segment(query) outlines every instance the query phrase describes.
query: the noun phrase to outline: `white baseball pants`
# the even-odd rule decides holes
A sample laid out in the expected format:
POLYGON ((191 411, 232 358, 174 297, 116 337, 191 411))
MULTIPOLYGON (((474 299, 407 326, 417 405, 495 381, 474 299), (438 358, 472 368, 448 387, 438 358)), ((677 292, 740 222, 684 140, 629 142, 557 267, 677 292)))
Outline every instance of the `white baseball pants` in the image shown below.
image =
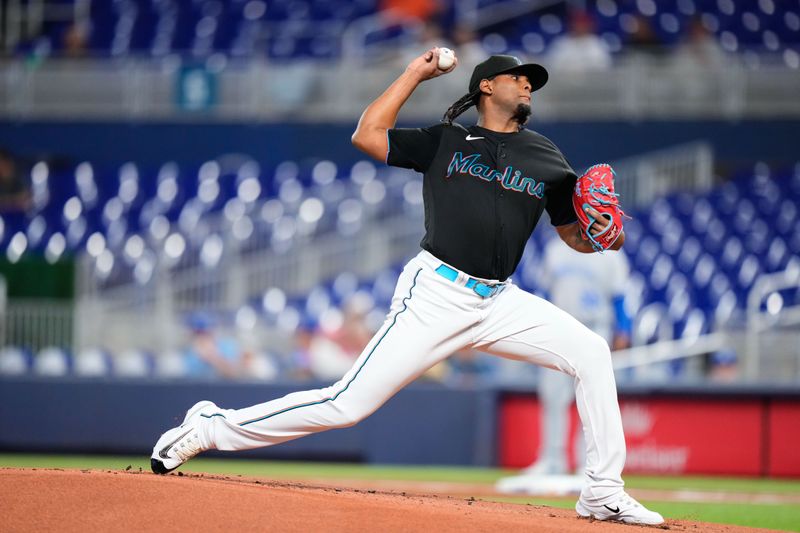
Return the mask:
POLYGON ((222 450, 242 450, 272 445, 330 429, 352 426, 370 415, 397 392, 432 366, 465 347, 558 370, 575 377, 576 400, 585 435, 587 450, 583 499, 589 503, 605 504, 624 489, 621 474, 625 460, 625 444, 609 348, 605 340, 562 310, 508 282, 492 296, 484 298, 464 286, 470 277, 462 273, 452 282, 434 271, 443 263, 424 250, 406 265, 398 280, 390 311, 385 322, 344 377, 331 387, 292 393, 282 398, 239 410, 223 410, 219 416, 203 419, 202 437, 207 447, 222 450))

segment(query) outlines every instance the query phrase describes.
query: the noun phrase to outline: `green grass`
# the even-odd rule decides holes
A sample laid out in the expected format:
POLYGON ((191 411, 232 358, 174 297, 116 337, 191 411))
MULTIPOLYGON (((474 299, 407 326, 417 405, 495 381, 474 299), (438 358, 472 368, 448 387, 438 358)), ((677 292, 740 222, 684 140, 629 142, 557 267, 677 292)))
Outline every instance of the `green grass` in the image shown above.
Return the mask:
MULTIPOLYGON (((660 513, 669 519, 709 522, 791 531, 800 531, 800 510, 796 505, 782 504, 753 504, 725 503, 679 502, 650 501, 645 500, 641 502, 651 509, 660 513)), ((503 498, 490 498, 495 501, 523 504, 545 505, 554 507, 570 509, 574 508, 574 499, 551 499, 516 497, 503 498)))
POLYGON ((800 510, 797 505, 781 504, 751 504, 680 502, 652 502, 651 507, 672 519, 679 519, 709 522, 794 531, 800 531, 800 510))
MULTIPOLYGON (((188 472, 201 472, 286 479, 320 478, 373 479, 408 481, 432 481, 462 483, 494 483, 498 478, 514 473, 509 470, 484 468, 380 466, 330 463, 278 462, 237 459, 219 459, 197 458, 181 468, 188 472)), ((800 506, 784 504, 758 504, 645 501, 645 504, 669 518, 711 522, 794 531, 800 531, 800 506)), ((685 476, 626 476, 626 485, 632 489, 706 491, 740 493, 800 494, 800 480, 685 476)), ((0 454, 0 467, 59 468, 119 470, 130 466, 135 469, 149 470, 149 458, 142 456, 77 456, 0 454)), ((574 499, 545 499, 525 497, 495 497, 491 500, 525 504, 547 505, 563 508, 573 508, 574 499)))
POLYGON ((800 494, 800 479, 747 478, 743 478, 716 476, 703 477, 699 476, 626 476, 626 483, 641 489, 668 490, 684 490, 689 489, 694 490, 736 492, 765 492, 777 494, 800 494))

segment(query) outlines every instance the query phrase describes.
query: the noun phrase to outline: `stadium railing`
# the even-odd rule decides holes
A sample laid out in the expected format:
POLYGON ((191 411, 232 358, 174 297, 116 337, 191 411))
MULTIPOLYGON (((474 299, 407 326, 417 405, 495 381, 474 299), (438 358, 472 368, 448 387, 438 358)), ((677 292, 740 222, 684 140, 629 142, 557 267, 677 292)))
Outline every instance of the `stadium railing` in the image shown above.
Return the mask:
POLYGON ((31 300, 15 299, 0 307, 0 346, 23 346, 33 352, 52 346, 70 349, 74 346, 74 332, 73 328, 75 319, 74 308, 71 302, 62 302, 51 300, 31 300))
POLYGON ((306 292, 321 280, 330 279, 340 272, 352 272, 362 276, 374 275, 378 270, 412 255, 418 246, 421 235, 421 223, 410 223, 406 215, 375 221, 356 235, 342 235, 335 232, 320 235, 283 253, 268 249, 246 255, 230 254, 222 266, 212 272, 200 265, 174 272, 160 264, 152 283, 142 286, 134 283, 101 291, 92 281, 91 266, 87 260, 80 269, 82 293, 75 306, 78 317, 76 343, 82 347, 103 345, 112 348, 124 348, 132 343, 157 351, 174 347, 179 338, 175 333, 181 329, 181 316, 199 309, 211 312, 225 312, 240 306, 251 298, 256 298, 272 287, 279 287, 290 296, 306 292))
POLYGON ((781 272, 761 275, 756 279, 747 299, 744 375, 749 379, 758 379, 765 365, 778 365, 778 374, 787 377, 793 374, 800 380, 800 353, 796 350, 800 343, 800 302, 786 302, 782 293, 789 289, 800 289, 800 269, 788 269, 781 272))
MULTIPOLYGON (((381 93, 405 67, 403 55, 370 66, 361 61, 344 59, 339 62, 298 61, 288 64, 269 62, 263 59, 235 60, 218 54, 198 63, 172 56, 160 59, 130 57, 113 60, 87 59, 75 60, 51 58, 35 66, 23 59, 0 59, 0 118, 26 119, 58 117, 83 120, 104 118, 243 121, 265 120, 289 117, 297 120, 355 121, 366 103, 381 93), (205 83, 203 90, 193 92, 186 88, 188 70, 203 72, 190 83, 205 83), (202 101, 192 101, 193 95, 203 95, 202 101)), ((768 64, 750 68, 735 60, 722 67, 702 69, 652 62, 622 60, 615 67, 599 74, 567 72, 551 66, 551 82, 536 98, 536 116, 546 120, 596 119, 691 118, 800 117, 800 101, 795 97, 800 87, 800 70, 768 64)), ((465 92, 467 70, 420 86, 404 109, 404 119, 429 121, 438 116, 465 92)))
POLYGON ((639 156, 617 160, 612 164, 616 173, 615 189, 623 200, 624 206, 631 208, 650 204, 658 197, 677 191, 686 191, 694 193, 704 193, 713 187, 713 171, 714 157, 711 145, 706 142, 696 142, 655 151, 639 156))
POLYGON ((638 345, 643 339, 634 339, 634 347, 614 352, 613 364, 616 371, 646 367, 662 363, 691 359, 726 350, 738 353, 743 378, 748 381, 775 381, 800 379, 800 353, 796 352, 800 340, 800 303, 785 304, 780 291, 800 289, 800 272, 794 267, 781 272, 760 275, 749 292, 744 324, 735 321, 717 326, 717 330, 706 334, 688 335, 676 339, 672 338, 672 327, 655 317, 654 327, 662 329, 655 343, 638 345))

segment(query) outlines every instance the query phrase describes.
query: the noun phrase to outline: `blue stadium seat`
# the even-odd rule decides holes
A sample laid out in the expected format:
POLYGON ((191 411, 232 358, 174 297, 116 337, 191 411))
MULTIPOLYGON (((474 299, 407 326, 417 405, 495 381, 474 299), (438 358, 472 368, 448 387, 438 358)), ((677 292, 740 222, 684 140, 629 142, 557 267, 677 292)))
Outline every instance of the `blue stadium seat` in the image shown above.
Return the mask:
POLYGON ((789 259, 790 254, 786 242, 783 238, 776 236, 771 240, 766 254, 763 258, 763 266, 767 272, 775 272, 785 269, 789 259))
POLYGON ((60 347, 53 346, 42 349, 34 356, 32 370, 35 375, 49 377, 62 377, 66 376, 71 372, 72 362, 70 354, 64 349, 60 347))
MULTIPOLYGON (((257 46, 258 35, 270 35, 266 52, 272 59, 314 58, 321 60, 340 56, 339 37, 349 23, 361 17, 375 14, 380 6, 373 0, 277 0, 269 2, 260 0, 116 0, 112 2, 92 2, 91 7, 91 29, 88 45, 93 52, 114 55, 149 53, 157 57, 176 52, 205 56, 217 52, 242 57, 262 53, 257 46)), ((699 16, 728 51, 738 52, 750 49, 763 49, 776 53, 800 45, 800 8, 784 3, 722 0, 716 1, 640 1, 595 0, 586 3, 586 9, 596 21, 596 30, 609 44, 614 53, 622 52, 635 15, 644 15, 651 20, 656 36, 666 47, 674 47, 683 40, 690 17, 699 16)), ((498 53, 513 49, 522 49, 536 55, 542 54, 553 40, 566 31, 569 14, 567 5, 557 4, 543 7, 530 15, 492 25, 480 34, 488 51, 498 53)), ((404 37, 405 27, 398 25, 370 35, 370 41, 380 43, 404 37)), ((65 24, 51 24, 45 37, 49 46, 62 47, 65 24)), ((453 23, 452 17, 442 17, 445 33, 453 23)), ((487 0, 478 3, 489 9, 499 0, 487 0)))
POLYGON ((331 289, 332 303, 340 306, 356 293, 359 289, 359 281, 358 277, 355 273, 346 271, 339 274, 335 277, 331 285, 331 289))
POLYGON ((81 377, 93 378, 110 376, 111 372, 111 360, 109 354, 103 350, 95 348, 88 348, 80 351, 75 355, 73 369, 74 375, 81 377))
POLYGON ((394 268, 388 268, 379 272, 375 277, 372 285, 371 292, 373 298, 378 306, 388 309, 390 303, 393 296, 395 287, 401 270, 394 268))
POLYGON ((186 363, 181 353, 173 350, 162 353, 155 357, 153 374, 155 378, 166 379, 174 379, 186 377, 187 373, 186 363))
POLYGON ((726 239, 725 243, 722 247, 722 252, 719 258, 719 262, 722 268, 729 272, 739 268, 744 252, 744 247, 740 238, 735 236, 732 236, 726 239))
POLYGON ((684 241, 676 261, 676 267, 681 271, 685 273, 690 273, 694 268, 700 255, 702 248, 696 237, 691 236, 684 241))
POLYGON ((672 259, 664 253, 660 253, 656 258, 649 276, 648 283, 654 296, 658 300, 663 301, 666 294, 667 285, 675 270, 672 259))
POLYGON ((320 316, 335 304, 331 295, 329 287, 325 284, 319 284, 310 290, 306 298, 304 304, 303 312, 315 320, 319 320, 320 316))
MULTIPOLYGON (((96 278, 108 282, 130 278, 143 285, 152 280, 157 255, 170 250, 172 268, 178 268, 192 256, 208 269, 218 268, 224 255, 229 231, 245 250, 267 241, 275 252, 287 251, 306 235, 328 230, 351 236, 378 217, 401 213, 419 216, 422 208, 422 182, 410 173, 361 160, 350 166, 342 161, 285 162, 266 170, 251 162, 233 165, 224 157, 195 167, 169 162, 152 168, 134 161, 116 166, 85 162, 57 172, 40 161, 30 173, 36 203, 29 214, 4 214, 0 220, 0 247, 11 258, 35 251, 53 262, 66 253, 89 253, 96 278), (235 229, 212 233, 203 220, 210 215, 222 215, 235 229)), ((759 273, 780 271, 800 261, 800 223, 797 206, 800 201, 800 168, 778 169, 761 164, 743 171, 736 179, 699 196, 683 192, 663 198, 628 221, 626 250, 633 268, 631 279, 643 282, 634 291, 640 313, 655 303, 664 305, 679 334, 696 310, 709 317, 736 315, 759 273)), ((360 291, 368 292, 375 305, 370 312, 378 322, 388 308, 401 265, 395 265, 366 280, 349 273, 323 283, 297 302, 274 294, 254 303, 266 323, 290 329, 304 323, 316 323, 324 311, 343 305, 347 298, 360 291)), ((553 233, 541 228, 533 234, 515 277, 521 288, 541 292, 538 282, 540 251, 553 233)), ((71 371, 77 374, 79 354, 71 371)), ((145 363, 152 375, 154 362, 145 363)), ((658 5, 659 13, 672 8, 658 5)))
POLYGON ((751 288, 756 278, 761 272, 760 262, 756 256, 752 254, 748 254, 743 259, 736 275, 735 281, 738 287, 744 292, 751 288))
POLYGON ((773 237, 773 233, 770 229, 768 224, 764 219, 756 218, 749 227, 743 231, 745 246, 747 250, 763 259, 763 255, 773 237))
POLYGON ((660 249, 657 239, 651 235, 647 235, 642 240, 638 248, 634 262, 634 267, 641 272, 649 274, 654 265, 660 249))
POLYGON ((774 227, 778 234, 785 237, 791 234, 794 229, 795 223, 798 219, 798 210, 796 202, 787 198, 782 201, 778 210, 778 212, 774 220, 774 227))
POLYGON ((115 377, 126 378, 144 378, 152 375, 155 367, 155 362, 152 355, 142 350, 136 349, 128 349, 119 353, 115 353, 112 358, 112 372, 115 377))
POLYGON ((695 308, 679 319, 675 324, 675 338, 684 339, 693 339, 710 332, 708 320, 704 312, 695 308))
POLYGON ((17 346, 5 346, 0 351, 0 375, 5 376, 21 376, 26 374, 31 371, 32 363, 32 357, 29 351, 17 346))

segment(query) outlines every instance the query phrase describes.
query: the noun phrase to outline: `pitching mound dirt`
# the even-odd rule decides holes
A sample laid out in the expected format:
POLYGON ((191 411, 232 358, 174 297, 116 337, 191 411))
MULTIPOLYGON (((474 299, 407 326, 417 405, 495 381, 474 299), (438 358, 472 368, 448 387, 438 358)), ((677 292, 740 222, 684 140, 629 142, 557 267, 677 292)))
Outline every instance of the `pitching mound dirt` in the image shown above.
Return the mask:
MULTIPOLYGON (((471 498, 411 494, 399 492, 323 487, 304 484, 204 475, 164 476, 135 472, 22 469, 1 469, 0 474, 0 523, 4 531, 255 531, 439 532, 489 531, 584 532, 629 532, 655 529, 578 519, 573 511, 539 506, 519 505, 477 501, 471 498)), ((676 531, 737 533, 759 531, 750 528, 669 520, 661 529, 676 531)))

